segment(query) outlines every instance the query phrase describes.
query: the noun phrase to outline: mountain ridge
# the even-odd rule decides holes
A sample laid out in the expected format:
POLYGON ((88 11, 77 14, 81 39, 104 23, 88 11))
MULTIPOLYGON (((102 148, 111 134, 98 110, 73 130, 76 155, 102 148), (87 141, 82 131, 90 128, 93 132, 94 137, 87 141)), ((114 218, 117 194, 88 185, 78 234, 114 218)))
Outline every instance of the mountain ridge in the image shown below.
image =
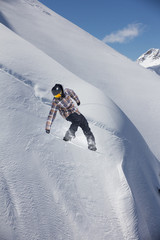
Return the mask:
POLYGON ((152 49, 150 49, 139 57, 137 60, 137 63, 146 68, 156 72, 159 76, 160 74, 160 49, 150 48, 152 49))

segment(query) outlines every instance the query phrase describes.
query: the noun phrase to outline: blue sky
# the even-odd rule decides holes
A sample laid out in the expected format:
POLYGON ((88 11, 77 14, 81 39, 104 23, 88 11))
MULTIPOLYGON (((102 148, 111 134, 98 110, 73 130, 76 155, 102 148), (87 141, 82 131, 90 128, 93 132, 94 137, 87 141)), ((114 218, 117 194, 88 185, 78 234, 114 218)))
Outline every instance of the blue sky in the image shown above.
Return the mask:
POLYGON ((151 48, 160 48, 160 0, 110 0, 112 1, 104 0, 38 0, 42 3, 54 11, 83 29, 97 38, 103 41, 110 46, 122 54, 133 60, 135 60, 142 54, 151 48))

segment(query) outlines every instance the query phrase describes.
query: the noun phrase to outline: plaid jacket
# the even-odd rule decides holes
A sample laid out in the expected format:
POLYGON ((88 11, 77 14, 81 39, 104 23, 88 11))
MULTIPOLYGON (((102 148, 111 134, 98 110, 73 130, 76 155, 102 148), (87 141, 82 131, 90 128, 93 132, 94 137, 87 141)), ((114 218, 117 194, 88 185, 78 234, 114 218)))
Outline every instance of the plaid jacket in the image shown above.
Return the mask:
POLYGON ((51 126, 56 116, 58 110, 62 117, 66 118, 65 119, 71 114, 75 112, 79 114, 81 114, 80 113, 77 107, 75 106, 73 101, 71 100, 74 99, 77 104, 81 101, 79 99, 78 97, 73 90, 66 88, 64 91, 65 97, 60 99, 53 98, 51 109, 49 113, 48 118, 46 124, 46 130, 50 130, 51 128, 51 126))

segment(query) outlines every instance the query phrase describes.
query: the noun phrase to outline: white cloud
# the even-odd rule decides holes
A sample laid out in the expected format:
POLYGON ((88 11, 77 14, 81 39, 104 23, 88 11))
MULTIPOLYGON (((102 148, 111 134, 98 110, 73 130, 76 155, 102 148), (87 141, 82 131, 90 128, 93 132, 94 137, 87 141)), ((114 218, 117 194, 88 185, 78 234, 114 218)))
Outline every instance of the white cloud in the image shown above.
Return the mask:
POLYGON ((109 35, 105 36, 103 40, 102 41, 106 43, 116 43, 114 42, 122 43, 127 42, 125 41, 130 40, 140 35, 140 34, 143 30, 143 25, 141 23, 137 23, 135 24, 130 24, 126 27, 121 30, 119 30, 116 32, 114 32, 109 35))

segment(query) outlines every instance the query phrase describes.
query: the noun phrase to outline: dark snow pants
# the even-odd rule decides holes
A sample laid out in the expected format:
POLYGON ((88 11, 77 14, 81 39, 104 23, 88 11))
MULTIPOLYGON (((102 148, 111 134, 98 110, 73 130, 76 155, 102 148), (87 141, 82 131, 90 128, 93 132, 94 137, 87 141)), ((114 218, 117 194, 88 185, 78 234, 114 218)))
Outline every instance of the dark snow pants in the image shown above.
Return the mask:
POLYGON ((80 128, 82 129, 84 134, 86 137, 89 144, 92 142, 92 144, 95 144, 95 139, 93 133, 92 133, 90 128, 89 127, 88 123, 85 117, 81 114, 80 115, 76 113, 73 113, 69 115, 66 119, 66 120, 71 122, 71 125, 69 129, 70 133, 74 136, 75 136, 75 132, 77 131, 78 127, 82 127, 80 128))

